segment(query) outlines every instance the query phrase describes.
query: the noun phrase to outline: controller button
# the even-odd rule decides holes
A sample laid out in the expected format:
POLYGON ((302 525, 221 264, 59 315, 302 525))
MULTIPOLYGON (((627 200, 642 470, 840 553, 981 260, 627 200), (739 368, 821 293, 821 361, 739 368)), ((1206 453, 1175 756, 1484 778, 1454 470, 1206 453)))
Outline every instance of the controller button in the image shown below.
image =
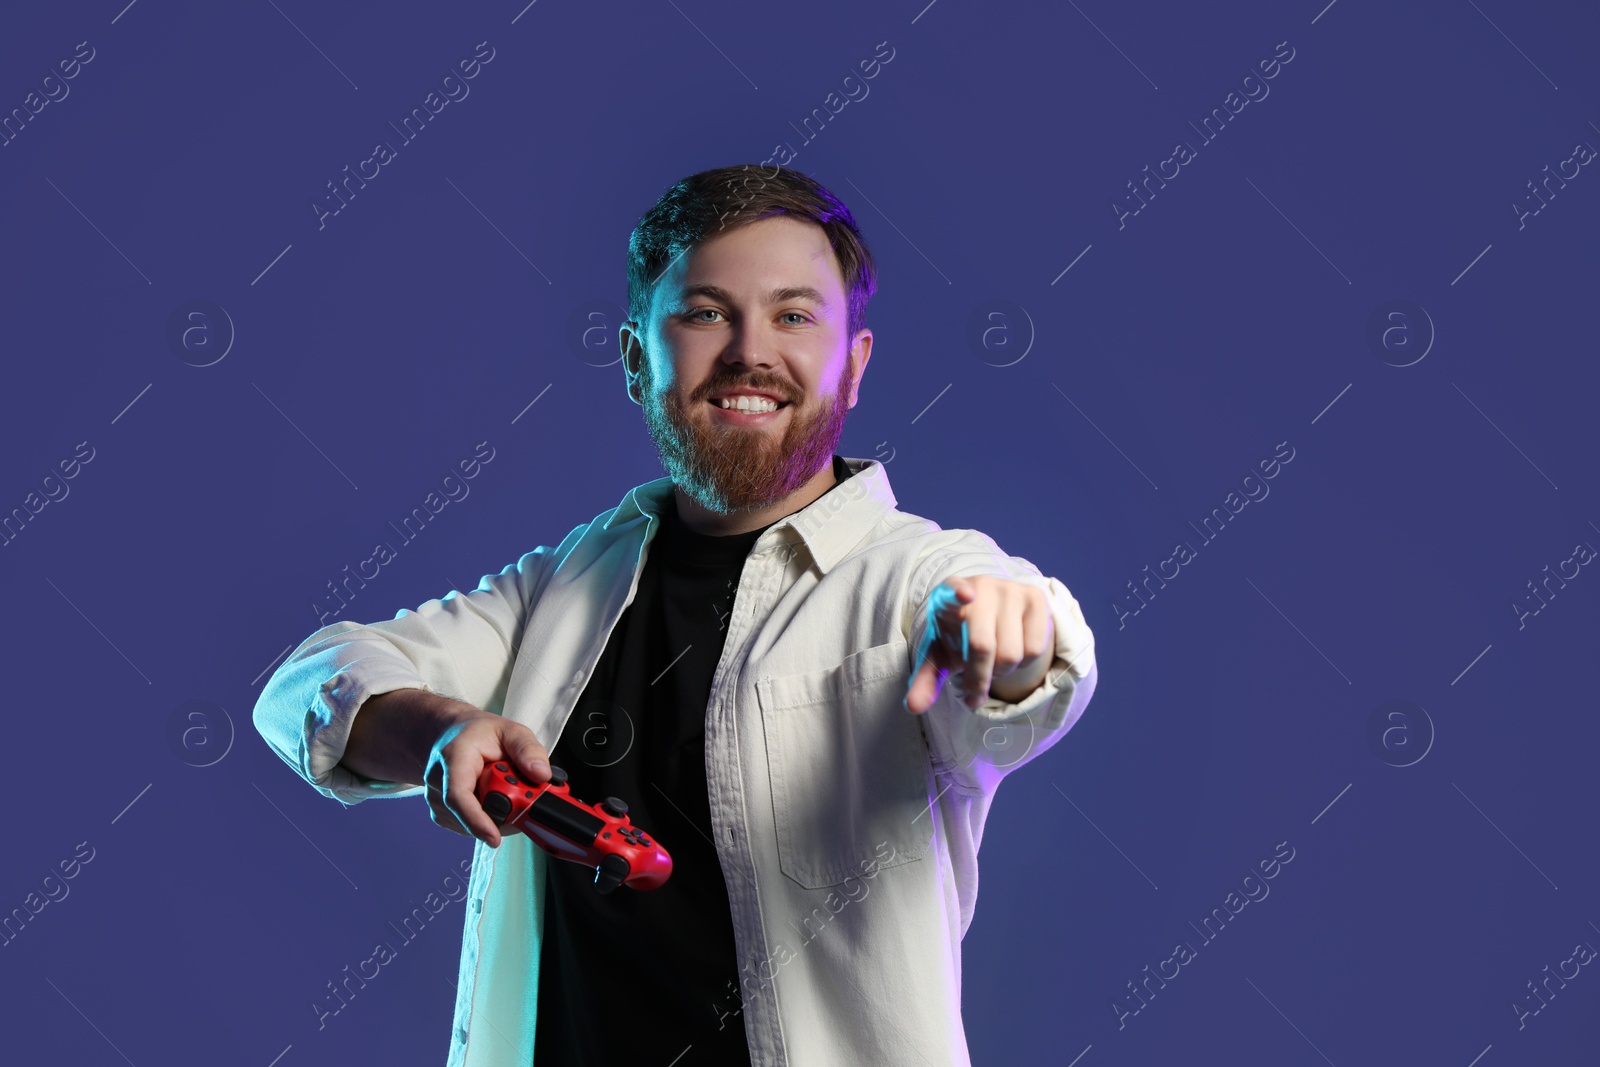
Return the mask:
POLYGON ((525 799, 532 799, 535 794, 531 791, 525 791, 525 799))
POLYGON ((566 784, 568 780, 567 773, 561 768, 552 764, 550 767, 551 777, 551 783, 559 785, 566 784))
POLYGON ((507 774, 505 777, 505 781, 512 786, 516 786, 521 784, 515 776, 511 774, 507 774))
POLYGON ((612 836, 611 832, 607 831, 603 833, 603 838, 609 838, 612 836))
POLYGON ((622 799, 607 796, 599 805, 604 812, 615 817, 621 817, 628 813, 628 805, 622 799))
POLYGON ((494 764, 495 769, 502 772, 506 772, 510 770, 509 766, 502 762, 494 764))

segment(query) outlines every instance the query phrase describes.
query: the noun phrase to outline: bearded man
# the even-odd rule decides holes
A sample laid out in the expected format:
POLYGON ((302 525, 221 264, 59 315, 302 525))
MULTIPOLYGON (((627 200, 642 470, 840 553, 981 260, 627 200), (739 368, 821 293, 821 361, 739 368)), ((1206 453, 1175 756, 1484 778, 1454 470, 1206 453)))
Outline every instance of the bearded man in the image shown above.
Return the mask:
POLYGON ((623 372, 668 476, 630 489, 619 504, 478 584, 367 626, 341 621, 313 633, 272 676, 255 708, 255 724, 272 747, 318 790, 349 805, 374 796, 425 795, 434 823, 476 840, 448 1065, 502 1067, 636 1064, 913 1067, 970 1063, 960 1010, 960 941, 972 921, 982 825, 1001 777, 1051 748, 1079 719, 1097 683, 1092 634, 1068 588, 975 530, 949 530, 898 509, 883 464, 835 452, 873 350, 864 310, 877 282, 873 259, 848 208, 799 171, 734 166, 700 172, 673 185, 642 218, 629 241, 629 318, 619 329, 623 372), (553 757, 577 799, 624 798, 633 823, 670 841, 673 873, 660 889, 596 893, 596 869, 554 857, 487 814, 473 791, 486 765, 502 761, 535 786, 551 781, 553 757))

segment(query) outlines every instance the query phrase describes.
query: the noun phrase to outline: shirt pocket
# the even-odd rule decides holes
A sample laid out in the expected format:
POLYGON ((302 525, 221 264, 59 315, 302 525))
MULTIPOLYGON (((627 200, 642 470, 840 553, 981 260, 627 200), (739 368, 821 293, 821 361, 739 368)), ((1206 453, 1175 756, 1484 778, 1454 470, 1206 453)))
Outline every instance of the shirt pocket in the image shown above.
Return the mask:
POLYGON ((756 688, 764 730, 779 862, 785 874, 807 889, 832 886, 876 868, 895 866, 922 859, 933 833, 928 792, 928 755, 920 719, 900 706, 910 675, 908 643, 899 639, 852 654, 836 667, 792 675, 758 679, 756 688))

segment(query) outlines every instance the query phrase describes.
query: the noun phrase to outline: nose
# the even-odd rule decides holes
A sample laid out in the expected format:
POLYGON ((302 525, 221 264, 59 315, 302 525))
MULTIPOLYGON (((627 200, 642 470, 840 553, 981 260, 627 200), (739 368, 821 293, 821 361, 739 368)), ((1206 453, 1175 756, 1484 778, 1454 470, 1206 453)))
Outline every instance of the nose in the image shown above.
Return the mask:
POLYGON ((760 338, 757 331, 741 326, 732 331, 721 357, 721 362, 728 366, 767 370, 773 366, 776 358, 773 349, 760 338))

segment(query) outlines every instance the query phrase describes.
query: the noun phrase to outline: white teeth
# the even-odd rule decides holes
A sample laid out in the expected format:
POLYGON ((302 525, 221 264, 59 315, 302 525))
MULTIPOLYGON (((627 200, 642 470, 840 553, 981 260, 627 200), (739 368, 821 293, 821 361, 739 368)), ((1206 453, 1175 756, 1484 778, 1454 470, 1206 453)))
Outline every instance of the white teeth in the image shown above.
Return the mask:
POLYGON ((779 405, 770 399, 745 395, 741 395, 734 398, 722 398, 717 401, 721 408, 750 412, 764 412, 775 411, 779 405))

